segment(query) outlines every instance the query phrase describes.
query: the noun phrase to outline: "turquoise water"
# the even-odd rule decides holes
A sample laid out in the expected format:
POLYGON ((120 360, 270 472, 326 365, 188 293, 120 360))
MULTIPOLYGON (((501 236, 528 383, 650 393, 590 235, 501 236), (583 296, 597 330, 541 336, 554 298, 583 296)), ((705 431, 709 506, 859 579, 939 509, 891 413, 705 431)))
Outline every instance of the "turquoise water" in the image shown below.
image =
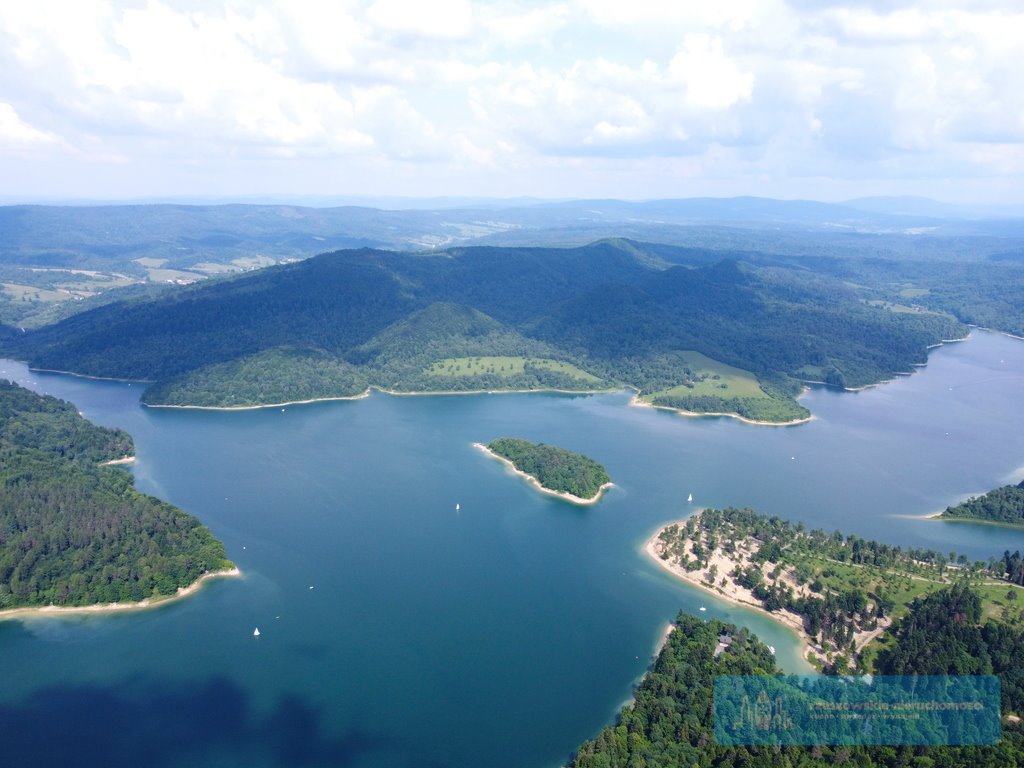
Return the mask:
POLYGON ((127 428, 137 441, 137 486, 194 512, 223 540, 245 577, 215 582, 188 600, 139 614, 0 622, 0 732, 5 758, 33 765, 274 766, 279 765, 552 767, 612 718, 648 665, 665 625, 680 608, 745 624, 774 646, 787 669, 802 670, 794 636, 757 614, 725 604, 677 582, 645 559, 640 546, 656 527, 703 505, 737 505, 897 544, 952 549, 980 559, 1024 546, 1024 531, 913 519, 964 497, 1024 477, 1024 342, 977 331, 969 342, 937 348, 919 374, 854 394, 815 389, 803 401, 818 417, 810 424, 785 428, 752 427, 727 418, 691 419, 629 405, 628 393, 583 397, 544 395, 389 397, 236 413, 150 410, 138 406, 139 386, 31 372, 10 360, 0 364, 1 375, 73 401, 93 421, 127 428), (538 493, 470 446, 505 434, 554 443, 604 462, 617 486, 595 507, 576 507, 538 493))

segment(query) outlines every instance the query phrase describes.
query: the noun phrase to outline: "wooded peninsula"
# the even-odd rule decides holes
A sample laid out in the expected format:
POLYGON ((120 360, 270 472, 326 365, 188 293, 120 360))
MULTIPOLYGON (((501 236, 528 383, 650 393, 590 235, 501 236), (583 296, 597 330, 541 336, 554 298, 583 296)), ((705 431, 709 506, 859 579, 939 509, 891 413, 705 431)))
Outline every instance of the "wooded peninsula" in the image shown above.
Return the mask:
POLYGON ((804 639, 806 656, 821 669, 836 673, 870 670, 874 656, 884 647, 883 632, 905 614, 914 600, 962 580, 980 595, 984 615, 1024 629, 1021 553, 985 562, 933 550, 909 549, 822 530, 806 530, 802 524, 759 515, 748 509, 705 509, 689 519, 663 527, 648 543, 646 552, 678 576, 725 599, 758 608, 795 630, 804 639))
POLYGON ((747 630, 714 619, 707 621, 681 613, 654 663, 637 688, 632 701, 622 709, 616 722, 582 745, 568 763, 569 768, 629 768, 633 766, 696 766, 700 768, 743 768, 749 766, 820 768, 836 765, 900 768, 1020 765, 1024 758, 1024 732, 1015 713, 1024 712, 1024 695, 1019 660, 1024 652, 1024 630, 985 617, 982 599, 974 588, 958 582, 913 600, 888 633, 887 649, 876 658, 871 671, 879 675, 996 675, 999 679, 1003 721, 1000 741, 990 746, 851 746, 823 744, 780 746, 722 746, 716 743, 713 718, 715 679, 725 675, 778 675, 782 673, 768 647, 747 630))
POLYGON ((1004 486, 977 497, 972 497, 961 503, 946 509, 937 519, 945 520, 982 522, 1008 526, 1024 526, 1024 481, 1018 484, 1004 486))
POLYGON ((209 574, 233 570, 222 545, 195 517, 172 505, 135 491, 132 473, 111 463, 134 455, 133 439, 125 431, 92 425, 70 403, 30 391, 0 379, 0 610, 49 606, 64 607, 154 601, 171 597, 209 574))

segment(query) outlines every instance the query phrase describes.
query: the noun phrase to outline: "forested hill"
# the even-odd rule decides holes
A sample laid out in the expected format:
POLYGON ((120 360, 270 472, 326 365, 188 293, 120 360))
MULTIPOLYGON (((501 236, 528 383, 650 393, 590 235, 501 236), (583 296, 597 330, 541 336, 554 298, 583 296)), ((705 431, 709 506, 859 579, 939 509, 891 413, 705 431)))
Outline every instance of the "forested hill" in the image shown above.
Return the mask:
POLYGON ((703 266, 672 265, 672 248, 607 240, 580 248, 464 248, 413 254, 368 250, 341 251, 227 280, 186 287, 154 299, 137 299, 103 306, 33 332, 0 337, 3 350, 41 368, 165 382, 151 402, 188 402, 197 381, 210 398, 231 390, 234 372, 255 370, 248 358, 279 348, 291 351, 266 357, 275 365, 275 398, 282 394, 279 384, 301 379, 310 362, 295 351, 345 363, 346 393, 365 383, 395 390, 451 390, 541 388, 587 389, 631 385, 656 404, 698 411, 731 411, 777 421, 808 415, 792 399, 805 379, 853 387, 879 381, 925 361, 927 345, 965 334, 966 328, 946 316, 925 312, 899 312, 867 304, 840 281, 727 262, 703 266), (715 362, 735 368, 724 375, 715 362))
POLYGON ((135 602, 148 598, 172 595, 207 572, 231 567, 221 543, 192 516, 173 506, 133 490, 133 476, 123 469, 99 464, 133 453, 132 440, 126 432, 95 426, 80 416, 72 404, 37 394, 0 379, 0 609, 47 605, 70 606, 115 602, 135 602))
POLYGON ((1016 485, 1007 485, 978 497, 973 497, 961 503, 946 509, 939 519, 975 520, 999 524, 1020 526, 1024 524, 1024 481, 1016 485))

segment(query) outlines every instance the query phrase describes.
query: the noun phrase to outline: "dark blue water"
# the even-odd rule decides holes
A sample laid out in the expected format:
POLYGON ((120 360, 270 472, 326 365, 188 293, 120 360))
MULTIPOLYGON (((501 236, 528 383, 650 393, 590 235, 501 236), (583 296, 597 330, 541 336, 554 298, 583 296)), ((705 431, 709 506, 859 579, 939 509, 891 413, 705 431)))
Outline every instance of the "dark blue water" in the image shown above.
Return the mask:
POLYGON ((16 362, 0 364, 4 376, 75 402, 91 420, 128 429, 137 442, 137 485, 198 515, 225 543, 245 578, 215 583, 188 600, 136 614, 0 622, 0 750, 12 765, 294 766, 554 766, 610 720, 644 670, 667 622, 681 609, 745 624, 774 646, 788 669, 801 669, 794 636, 757 614, 723 604, 678 582, 645 559, 639 548, 654 529, 702 505, 735 505, 907 546, 926 546, 982 558, 1024 546, 1022 531, 913 519, 1024 475, 1024 342, 977 331, 969 342, 936 349, 919 374, 855 394, 816 389, 804 398, 817 420, 790 428, 752 427, 727 418, 693 419, 628 405, 627 393, 587 397, 544 395, 391 397, 234 413, 150 410, 138 406, 139 386, 30 372, 16 362), (617 485, 599 505, 581 509, 540 494, 470 446, 505 434, 553 443, 588 454, 605 464, 617 485))

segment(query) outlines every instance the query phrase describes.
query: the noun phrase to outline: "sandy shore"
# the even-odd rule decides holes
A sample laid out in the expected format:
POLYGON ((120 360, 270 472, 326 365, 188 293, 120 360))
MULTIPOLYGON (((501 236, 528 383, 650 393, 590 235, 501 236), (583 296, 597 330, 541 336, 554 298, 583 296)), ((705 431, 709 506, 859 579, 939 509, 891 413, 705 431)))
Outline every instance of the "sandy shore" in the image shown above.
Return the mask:
MULTIPOLYGON (((729 574, 737 565, 746 567, 752 564, 748 557, 733 555, 733 560, 717 548, 708 558, 708 567, 691 572, 677 564, 664 559, 660 556, 664 546, 660 538, 661 532, 671 525, 685 526, 686 520, 666 523, 659 527, 644 544, 644 552, 664 569, 678 578, 729 603, 756 611, 794 632, 803 644, 802 658, 824 662, 829 661, 828 655, 818 646, 818 642, 805 631, 802 617, 787 610, 767 611, 749 590, 728 579, 724 587, 719 584, 711 586, 704 579, 704 575, 711 566, 716 566, 719 575, 729 574)), ((853 639, 858 649, 862 649, 870 642, 879 636, 890 626, 891 621, 879 622, 877 629, 857 631, 853 639)), ((738 550, 749 550, 749 542, 739 544, 738 550)))
POLYGON ((543 493, 580 505, 591 505, 597 503, 602 497, 605 491, 614 485, 610 482, 603 484, 593 498, 586 499, 567 493, 546 488, 534 477, 516 468, 513 462, 497 454, 481 443, 473 443, 473 446, 492 458, 499 460, 515 474, 528 480, 530 484, 543 493))
POLYGON ((99 463, 101 466, 126 465, 135 463, 137 457, 133 456, 127 456, 120 458, 99 463))
POLYGON ((620 391, 622 387, 614 387, 595 389, 573 390, 554 388, 514 389, 451 390, 431 391, 399 391, 374 386, 372 388, 384 394, 395 396, 447 396, 454 395, 509 394, 554 393, 576 395, 592 395, 620 391))
POLYGON ((981 330, 990 332, 1009 337, 1015 339, 1024 341, 1024 336, 1015 335, 1011 333, 990 328, 982 326, 970 326, 981 330))
POLYGON ((322 402, 359 400, 370 396, 370 389, 368 388, 358 395, 317 398, 295 401, 253 405, 229 406, 174 405, 168 404, 154 404, 142 403, 145 407, 150 408, 182 409, 191 410, 228 411, 244 411, 300 405, 322 402))
POLYGON ((146 610, 165 605, 196 593, 210 579, 240 577, 242 572, 236 567, 228 570, 207 572, 189 586, 179 588, 176 594, 155 599, 148 599, 134 603, 116 603, 82 606, 62 607, 58 606, 26 607, 0 611, 0 621, 30 618, 52 618, 88 614, 100 614, 146 610))
MULTIPOLYGON (((709 586, 703 579, 704 570, 688 572, 683 568, 660 557, 661 547, 660 533, 672 523, 666 523, 658 528, 645 543, 644 552, 664 569, 678 578, 732 604, 757 611, 796 632, 805 647, 803 653, 805 659, 812 651, 813 641, 803 628, 802 620, 794 614, 784 611, 769 612, 765 610, 760 602, 740 587, 730 582, 725 588, 709 586)), ((709 565, 716 564, 721 575, 727 573, 735 566, 717 552, 711 558, 709 565)), ((681 526, 687 521, 683 520, 674 523, 681 526)))
POLYGON ((945 344, 956 343, 968 340, 970 337, 970 331, 968 334, 962 338, 950 339, 943 339, 935 344, 929 345, 925 349, 931 349, 939 347, 945 345, 945 344))
MULTIPOLYGON (((68 371, 52 369, 44 369, 28 366, 29 372, 43 372, 67 375, 79 378, 101 381, 109 381, 125 383, 130 383, 148 384, 153 383, 153 380, 136 379, 132 379, 112 377, 106 377, 90 375, 68 371)), ((25 361, 19 361, 24 363, 28 365, 25 361)))
POLYGON ((1024 522, 1018 523, 1014 523, 976 518, 958 517, 942 517, 942 513, 933 513, 928 515, 918 516, 918 519, 933 520, 945 523, 968 523, 978 525, 984 525, 1017 530, 1024 529, 1024 522))
POLYGON ((810 422, 816 418, 813 414, 808 417, 781 422, 774 422, 748 419, 735 413, 723 412, 694 412, 674 407, 658 405, 641 400, 639 394, 635 394, 628 405, 635 407, 652 408, 672 412, 682 416, 691 417, 727 417, 735 419, 743 423, 758 426, 778 426, 782 427, 802 424, 810 422))
POLYGON ((322 402, 359 400, 370 396, 372 390, 384 394, 394 396, 433 396, 502 394, 558 393, 562 394, 583 395, 597 394, 618 391, 617 388, 586 390, 570 390, 553 388, 531 389, 464 390, 450 391, 398 391, 371 386, 358 395, 329 397, 266 404, 235 406, 214 406, 153 404, 141 403, 147 408, 169 408, 196 410, 225 411, 242 411, 310 404, 322 402))

